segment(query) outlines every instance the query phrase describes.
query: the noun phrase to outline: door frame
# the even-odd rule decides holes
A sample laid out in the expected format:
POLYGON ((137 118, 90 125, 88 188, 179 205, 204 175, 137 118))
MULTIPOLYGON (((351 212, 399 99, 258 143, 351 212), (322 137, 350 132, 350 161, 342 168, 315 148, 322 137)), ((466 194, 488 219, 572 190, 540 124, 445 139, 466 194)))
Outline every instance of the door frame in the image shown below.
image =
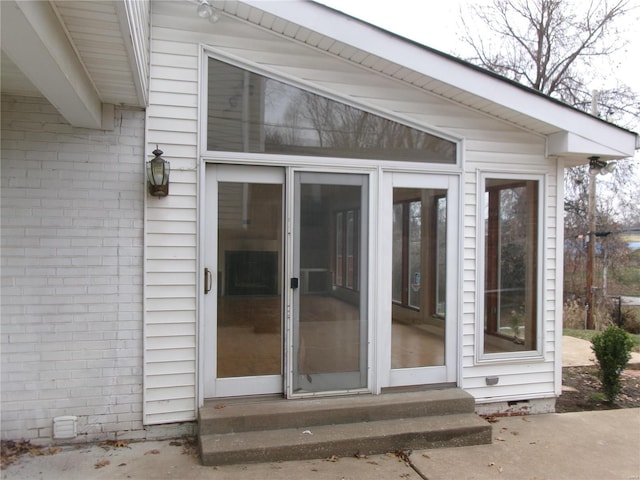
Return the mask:
MULTIPOLYGON (((198 321, 198 351, 195 359, 198 383, 197 404, 202 407, 206 398, 214 398, 205 394, 206 374, 206 363, 215 352, 208 351, 205 341, 206 303, 211 300, 203 293, 205 280, 204 271, 206 264, 205 239, 206 215, 210 208, 211 192, 206 192, 206 173, 209 165, 224 165, 242 167, 282 168, 285 173, 284 274, 285 288, 293 274, 292 256, 293 242, 293 180, 295 172, 340 173, 365 174, 369 176, 369 212, 368 233, 369 239, 368 258, 369 274, 367 307, 368 315, 368 392, 380 394, 383 388, 426 383, 419 371, 406 372, 409 378, 403 383, 392 378, 390 364, 390 323, 384 319, 391 319, 391 288, 385 286, 391 274, 391 262, 385 267, 384 257, 392 251, 391 235, 384 235, 388 226, 392 211, 392 183, 389 183, 390 174, 407 176, 413 179, 417 188, 430 188, 424 182, 430 178, 445 183, 449 192, 448 199, 448 274, 447 304, 448 330, 446 362, 447 367, 441 383, 458 384, 461 378, 460 321, 462 300, 460 296, 462 273, 462 244, 459 236, 462 232, 461 191, 461 170, 457 167, 443 166, 441 170, 434 170, 432 165, 424 166, 391 162, 372 162, 330 158, 317 159, 302 157, 274 157, 270 155, 225 154, 218 157, 202 157, 199 194, 199 257, 197 263, 198 304, 196 314, 198 321)), ((289 378, 286 369, 290 363, 289 338, 291 334, 293 294, 290 288, 285 289, 283 344, 284 379, 283 392, 287 391, 289 378)))

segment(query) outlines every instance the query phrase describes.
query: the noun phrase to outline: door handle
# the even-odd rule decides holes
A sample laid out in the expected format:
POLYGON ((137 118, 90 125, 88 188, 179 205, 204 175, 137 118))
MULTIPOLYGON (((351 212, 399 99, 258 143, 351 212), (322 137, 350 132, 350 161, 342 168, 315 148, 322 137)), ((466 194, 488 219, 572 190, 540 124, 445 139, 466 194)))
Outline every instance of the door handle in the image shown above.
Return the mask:
POLYGON ((204 293, 207 294, 211 291, 212 285, 212 272, 207 268, 205 268, 204 271, 205 278, 204 279, 204 293))
POLYGON ((297 289, 299 286, 299 279, 296 277, 294 277, 290 279, 290 287, 293 289, 297 289))

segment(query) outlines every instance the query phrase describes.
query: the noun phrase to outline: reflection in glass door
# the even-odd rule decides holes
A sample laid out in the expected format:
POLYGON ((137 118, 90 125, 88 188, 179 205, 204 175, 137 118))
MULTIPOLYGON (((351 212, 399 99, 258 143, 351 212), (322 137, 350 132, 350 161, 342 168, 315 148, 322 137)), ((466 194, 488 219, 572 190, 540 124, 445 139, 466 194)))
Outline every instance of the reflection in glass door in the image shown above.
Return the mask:
POLYGON ((368 188, 367 177, 363 175, 338 174, 297 173, 295 178, 294 251, 294 294, 292 395, 365 389, 367 385, 367 321, 367 250, 368 188))
POLYGON ((446 189, 393 188, 392 303, 392 336, 391 367, 394 369, 445 365, 446 314, 445 310, 446 278, 446 189))

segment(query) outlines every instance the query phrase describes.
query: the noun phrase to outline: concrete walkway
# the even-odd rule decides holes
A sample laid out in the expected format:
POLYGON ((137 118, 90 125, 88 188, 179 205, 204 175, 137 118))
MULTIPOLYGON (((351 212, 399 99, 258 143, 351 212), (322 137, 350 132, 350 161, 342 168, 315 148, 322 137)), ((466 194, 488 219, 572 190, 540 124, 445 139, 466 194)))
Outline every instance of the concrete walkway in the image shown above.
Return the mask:
MULTIPOLYGON (((493 443, 489 445, 415 451, 409 457, 420 472, 430 480, 505 479, 566 480, 640 480, 640 409, 621 409, 608 411, 540 415, 504 418, 493 424, 493 443)), ((82 480, 155 479, 212 479, 243 480, 248 479, 343 480, 399 479, 420 480, 418 473, 392 455, 379 455, 358 459, 348 451, 343 458, 328 460, 296 461, 278 463, 213 467, 203 467, 195 456, 185 455, 181 446, 172 446, 169 441, 132 443, 127 447, 105 450, 98 446, 76 448, 68 447, 56 455, 33 457, 25 456, 2 473, 2 479, 82 480)))
MULTIPOLYGON (((422 475, 393 455, 378 455, 365 458, 355 458, 352 452, 345 452, 342 458, 305 461, 211 467, 203 467, 196 456, 184 453, 184 448, 169 441, 132 443, 125 447, 105 449, 97 445, 64 448, 54 455, 33 457, 26 455, 0 473, 2 479, 81 480, 213 479, 218 480, 270 479, 365 480, 375 479, 442 480, 522 479, 527 480, 640 480, 640 409, 622 409, 618 410, 539 415, 523 417, 500 418, 493 426, 493 441, 492 445, 413 451, 410 458, 415 467, 422 475)), ((564 365, 587 365, 593 362, 589 342, 565 337, 563 360, 564 365)), ((640 362, 640 355, 632 360, 640 362)))
MULTIPOLYGON (((576 366, 587 366, 595 364, 595 356, 591 349, 591 342, 573 337, 567 336, 563 336, 563 354, 562 352, 563 367, 576 366)), ((632 352, 631 357, 630 364, 640 364, 640 353, 632 352)))

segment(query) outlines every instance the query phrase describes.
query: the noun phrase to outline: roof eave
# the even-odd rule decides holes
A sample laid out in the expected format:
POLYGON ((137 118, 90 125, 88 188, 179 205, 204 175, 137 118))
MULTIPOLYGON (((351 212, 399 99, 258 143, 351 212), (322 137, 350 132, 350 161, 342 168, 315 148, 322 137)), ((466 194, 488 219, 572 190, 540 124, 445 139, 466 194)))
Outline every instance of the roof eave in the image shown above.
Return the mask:
MULTIPOLYGON (((263 0, 243 0, 245 4, 364 51, 389 61, 398 63, 419 73, 473 95, 482 98, 503 109, 520 114, 552 126, 558 137, 565 137, 572 140, 565 142, 567 146, 580 145, 576 151, 550 148, 548 153, 557 155, 581 156, 587 142, 576 142, 576 138, 588 139, 594 151, 590 154, 618 158, 633 156, 639 140, 636 134, 570 106, 539 92, 447 54, 417 43, 320 4, 305 0, 291 0, 286 2, 263 0)), ((558 143, 556 138, 550 144, 558 143)))

